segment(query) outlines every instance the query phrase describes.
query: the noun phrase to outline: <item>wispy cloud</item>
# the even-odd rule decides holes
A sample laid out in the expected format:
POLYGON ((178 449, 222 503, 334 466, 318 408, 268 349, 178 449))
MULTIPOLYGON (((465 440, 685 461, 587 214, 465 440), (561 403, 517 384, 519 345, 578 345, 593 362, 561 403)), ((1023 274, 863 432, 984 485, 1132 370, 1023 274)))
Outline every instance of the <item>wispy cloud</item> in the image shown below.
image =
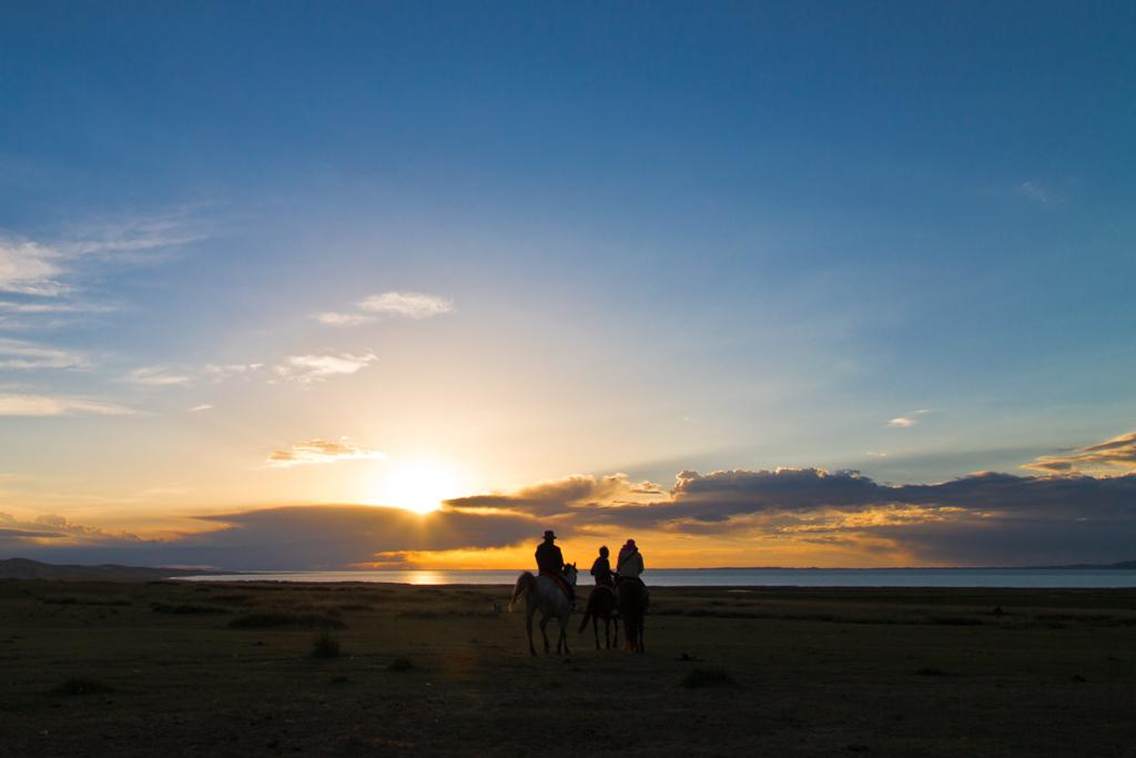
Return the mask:
POLYGON ((80 353, 18 340, 0 339, 0 370, 74 369, 87 367, 88 363, 87 358, 80 353))
POLYGON ((0 291, 6 292, 49 297, 59 295, 67 289, 59 279, 64 273, 62 262, 64 257, 57 249, 31 241, 22 240, 0 240, 0 291))
POLYGON ((179 373, 165 366, 151 366, 134 369, 126 375, 125 381, 133 384, 150 387, 183 386, 192 383, 192 377, 179 373))
POLYGON ((376 450, 356 446, 346 440, 334 441, 317 438, 293 445, 289 448, 275 450, 268 456, 267 464, 274 467, 288 467, 300 465, 331 463, 354 460, 372 460, 386 458, 385 454, 376 450))
POLYGON ((345 353, 316 355, 314 354, 290 356, 272 369, 282 380, 306 384, 321 382, 335 376, 354 374, 378 360, 375 354, 369 352, 360 354, 345 353))
POLYGON ((207 411, 212 409, 215 407, 211 404, 205 403, 188 408, 187 412, 193 413, 197 413, 207 411))
POLYGON ((367 314, 334 312, 323 312, 312 315, 312 318, 325 325, 341 327, 349 327, 372 322, 376 320, 375 317, 367 314))
POLYGON ((919 422, 918 417, 931 413, 930 409, 917 409, 901 416, 894 417, 887 422, 886 426, 893 428, 909 428, 914 426, 919 422))
POLYGON ((312 318, 327 326, 348 327, 372 322, 381 317, 397 317, 419 320, 454 312, 454 304, 450 299, 426 293, 389 291, 383 293, 371 295, 356 303, 356 310, 348 312, 322 312, 313 314, 312 318))
POLYGON ((72 238, 53 242, 14 238, 0 238, 0 291, 42 297, 56 297, 73 290, 76 266, 84 258, 106 261, 130 262, 137 259, 137 255, 191 242, 200 239, 202 235, 189 231, 184 219, 176 216, 144 218, 84 229, 82 234, 72 238))
POLYGON ((1056 204, 1061 202, 1062 197, 1050 187, 1038 181, 1030 180, 1019 183, 1016 188, 1017 194, 1030 200, 1038 204, 1047 206, 1056 204))
POLYGON ((259 371, 264 367, 264 363, 242 363, 238 364, 209 364, 204 367, 203 371, 206 376, 213 381, 218 382, 234 378, 247 378, 259 371))
POLYGON ((14 393, 0 394, 0 416, 45 417, 75 415, 126 415, 134 413, 132 409, 116 404, 79 397, 55 395, 14 393))
POLYGON ((1077 475, 1088 472, 1110 474, 1124 474, 1136 472, 1136 432, 1132 432, 1109 439, 1104 442, 1078 449, 1066 454, 1041 456, 1022 467, 1043 473, 1077 475))

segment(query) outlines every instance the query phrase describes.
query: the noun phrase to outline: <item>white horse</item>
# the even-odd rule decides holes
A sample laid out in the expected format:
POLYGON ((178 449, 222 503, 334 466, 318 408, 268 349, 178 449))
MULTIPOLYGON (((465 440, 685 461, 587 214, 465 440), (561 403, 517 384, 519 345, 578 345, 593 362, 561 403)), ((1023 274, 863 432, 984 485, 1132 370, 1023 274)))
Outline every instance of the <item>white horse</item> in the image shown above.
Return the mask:
MULTIPOLYGON (((547 624, 554 617, 558 620, 560 632, 557 644, 557 654, 569 654, 567 636, 568 620, 573 608, 569 598, 562 587, 553 579, 547 576, 536 576, 527 571, 518 576, 509 605, 510 612, 522 595, 526 601, 526 628, 531 656, 536 654, 532 638, 532 625, 534 614, 539 610, 542 615, 540 626, 546 655, 551 651, 546 631, 547 624)), ((578 573, 574 563, 565 567, 564 579, 575 588, 578 573)))

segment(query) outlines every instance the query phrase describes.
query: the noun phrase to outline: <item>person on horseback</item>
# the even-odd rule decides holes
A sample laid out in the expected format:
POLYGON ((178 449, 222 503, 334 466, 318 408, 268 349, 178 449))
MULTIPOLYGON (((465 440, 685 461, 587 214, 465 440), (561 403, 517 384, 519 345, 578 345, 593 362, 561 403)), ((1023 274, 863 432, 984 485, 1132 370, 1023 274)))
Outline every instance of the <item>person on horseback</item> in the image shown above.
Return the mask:
POLYGON ((595 585, 598 587, 614 588, 614 579, 609 560, 609 549, 605 546, 599 547, 599 555, 595 560, 590 570, 591 575, 594 577, 595 585))
POLYGON ((644 563, 643 558, 637 547, 634 539, 629 539, 621 549, 618 556, 616 572, 618 580, 632 579, 642 583, 640 576, 644 570, 644 563))
POLYGON ((535 554, 539 574, 548 576, 555 580, 567 595, 574 608, 575 602, 575 595, 573 587, 564 578, 564 572, 565 564, 561 550, 554 542, 556 537, 552 529, 544 531, 544 540, 537 548, 535 554))

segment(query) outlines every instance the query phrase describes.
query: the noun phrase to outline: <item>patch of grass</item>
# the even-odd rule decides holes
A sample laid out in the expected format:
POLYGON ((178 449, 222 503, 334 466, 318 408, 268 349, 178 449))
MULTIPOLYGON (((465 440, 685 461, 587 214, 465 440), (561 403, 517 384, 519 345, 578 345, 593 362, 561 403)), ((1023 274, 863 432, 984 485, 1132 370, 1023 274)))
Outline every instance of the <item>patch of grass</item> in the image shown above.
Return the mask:
POLYGON ((984 623, 982 619, 976 617, 962 616, 933 616, 928 619, 930 623, 939 625, 958 626, 978 626, 984 623))
POLYGON ((61 696, 76 696, 107 693, 115 691, 112 687, 97 680, 81 677, 70 677, 51 690, 50 694, 61 696))
POLYGON ((258 629, 280 627, 320 628, 339 629, 346 629, 346 624, 339 619, 326 615, 311 613, 297 613, 269 612, 243 615, 233 619, 229 622, 228 627, 234 629, 258 629))
POLYGON ((341 645, 338 639, 337 639, 326 629, 315 638, 309 656, 318 659, 327 659, 338 658, 341 654, 341 645))
POLYGON ((231 612, 228 608, 213 606, 189 604, 173 604, 156 602, 151 604, 151 608, 153 612, 158 613, 180 615, 198 615, 227 614, 231 612))
POLYGON ((915 671, 915 675, 924 676, 940 677, 951 676, 947 672, 941 669, 933 667, 923 667, 915 671))
POLYGON ((715 668, 713 669, 695 669, 684 676, 680 683, 681 686, 690 689, 714 687, 738 687, 737 683, 730 674, 723 669, 715 668))
POLYGON ((393 672, 404 672, 413 670, 417 667, 408 659, 403 657, 397 657, 387 666, 387 670, 393 672))
POLYGON ((336 610, 347 611, 368 611, 373 610, 373 606, 362 603, 347 603, 336 606, 336 610))

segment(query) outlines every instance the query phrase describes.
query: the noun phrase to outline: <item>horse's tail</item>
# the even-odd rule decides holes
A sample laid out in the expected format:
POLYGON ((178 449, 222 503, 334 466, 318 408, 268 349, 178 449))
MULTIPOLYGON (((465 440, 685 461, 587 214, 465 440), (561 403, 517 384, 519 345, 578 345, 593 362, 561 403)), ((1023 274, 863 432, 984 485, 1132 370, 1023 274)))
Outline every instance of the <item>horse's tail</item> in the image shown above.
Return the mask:
POLYGON ((593 608, 594 592, 590 596, 586 607, 584 611, 582 620, 577 633, 583 633, 593 613, 593 608))
POLYGON ((525 571, 517 579, 507 610, 512 611, 516 603, 529 592, 532 590, 535 584, 535 578, 532 573, 525 571))

